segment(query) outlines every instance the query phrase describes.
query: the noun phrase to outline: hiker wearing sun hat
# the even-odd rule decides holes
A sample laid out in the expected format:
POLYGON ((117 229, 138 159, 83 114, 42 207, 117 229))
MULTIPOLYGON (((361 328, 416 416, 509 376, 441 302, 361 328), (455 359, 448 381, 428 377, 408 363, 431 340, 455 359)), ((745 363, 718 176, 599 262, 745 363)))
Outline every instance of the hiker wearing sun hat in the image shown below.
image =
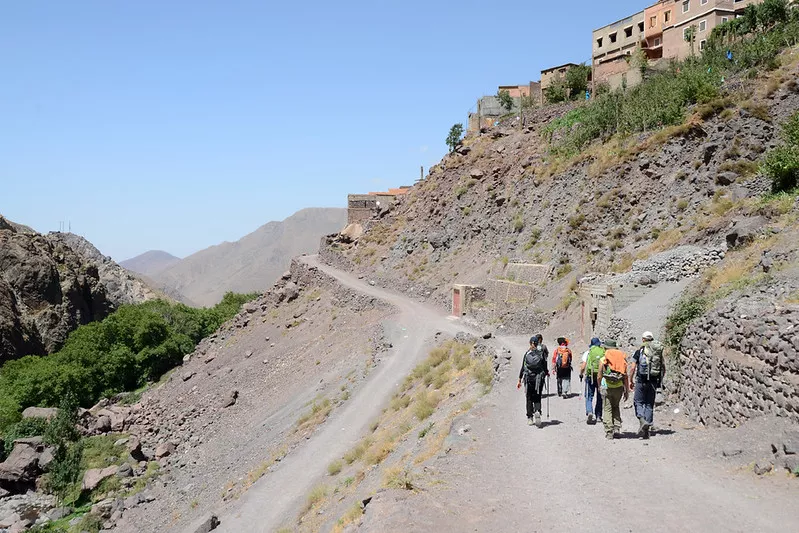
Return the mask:
POLYGON ((620 435, 622 422, 620 406, 622 399, 626 401, 629 395, 629 382, 627 372, 626 354, 619 349, 615 340, 609 339, 604 341, 605 353, 599 362, 598 376, 601 380, 600 385, 600 391, 603 403, 603 422, 606 438, 613 439, 620 435))
POLYGON ((638 436, 645 439, 649 438, 650 430, 653 423, 654 408, 657 388, 660 388, 665 372, 665 367, 663 355, 663 345, 654 339, 654 335, 649 331, 645 331, 642 335, 642 345, 634 354, 630 374, 634 384, 634 401, 635 411, 640 423, 639 427, 638 436))

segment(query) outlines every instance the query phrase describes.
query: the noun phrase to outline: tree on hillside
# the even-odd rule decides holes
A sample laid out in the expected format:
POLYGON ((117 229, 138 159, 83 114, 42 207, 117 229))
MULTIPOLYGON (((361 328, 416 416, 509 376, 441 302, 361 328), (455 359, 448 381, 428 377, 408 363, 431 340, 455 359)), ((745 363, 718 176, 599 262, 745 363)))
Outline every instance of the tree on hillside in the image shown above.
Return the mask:
POLYGON ((498 90, 496 96, 500 104, 507 112, 511 111, 514 105, 514 102, 508 90, 498 90))
POLYGON ((446 143, 448 146, 450 152, 453 152, 457 147, 460 144, 463 133, 463 124, 457 123, 452 126, 446 139, 446 143))
POLYGON ((588 88, 588 80, 591 73, 591 68, 584 63, 573 66, 567 70, 565 78, 565 83, 568 93, 568 95, 571 100, 575 100, 581 98, 585 93, 588 88))
POLYGON ((696 25, 693 25, 686 29, 685 28, 684 37, 686 42, 690 43, 691 51, 691 56, 695 55, 695 42, 697 29, 696 25))
POLYGON ((550 84, 544 91, 546 101, 551 104, 558 103, 566 101, 568 94, 568 90, 565 78, 559 75, 554 77, 550 84))

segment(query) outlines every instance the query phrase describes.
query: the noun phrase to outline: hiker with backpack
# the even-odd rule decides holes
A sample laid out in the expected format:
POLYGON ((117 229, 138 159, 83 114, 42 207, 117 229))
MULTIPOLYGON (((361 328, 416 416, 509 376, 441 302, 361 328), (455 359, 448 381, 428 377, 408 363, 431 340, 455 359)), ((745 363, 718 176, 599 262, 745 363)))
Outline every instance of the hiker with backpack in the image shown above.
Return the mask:
POLYGON ((542 341, 543 337, 535 334, 530 340, 530 347, 524 355, 516 389, 520 389, 524 380, 526 395, 526 413, 529 425, 535 424, 538 428, 542 428, 541 413, 541 397, 545 380, 548 375, 547 360, 547 350, 542 341))
POLYGON ((580 370, 580 379, 585 378, 585 387, 586 411, 587 423, 591 425, 595 424, 597 420, 602 421, 602 398, 599 392, 598 370, 600 361, 605 354, 605 350, 602 346, 599 338, 595 337, 591 339, 589 349, 583 355, 580 370), (596 402, 594 407, 594 397, 596 397, 596 402))
POLYGON ((600 381, 600 392, 602 396, 603 408, 603 422, 606 438, 611 439, 617 438, 621 432, 622 421, 621 414, 621 405, 622 400, 626 401, 629 396, 629 381, 627 373, 627 367, 626 354, 618 348, 616 341, 608 339, 604 343, 605 352, 599 363, 598 374, 600 381))
POLYGON ((635 352, 630 373, 634 384, 634 403, 636 415, 639 420, 639 427, 638 436, 648 440, 653 422, 654 409, 657 389, 661 387, 665 372, 663 353, 664 349, 662 344, 654 339, 653 334, 649 331, 645 331, 642 336, 642 346, 635 352))
POLYGON ((558 396, 570 397, 570 382, 572 370, 572 351, 568 348, 569 340, 563 337, 557 338, 558 346, 553 353, 552 359, 553 369, 552 373, 557 377, 557 388, 558 396))

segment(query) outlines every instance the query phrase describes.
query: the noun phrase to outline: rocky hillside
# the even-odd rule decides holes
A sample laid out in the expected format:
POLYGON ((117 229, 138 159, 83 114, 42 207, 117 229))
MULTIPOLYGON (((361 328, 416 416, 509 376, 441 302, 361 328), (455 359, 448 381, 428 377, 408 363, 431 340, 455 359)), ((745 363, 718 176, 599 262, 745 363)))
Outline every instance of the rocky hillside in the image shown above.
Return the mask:
POLYGON ((157 293, 101 253, 83 238, 72 234, 53 233, 42 235, 0 217, 0 362, 30 354, 45 354, 57 350, 63 343, 69 333, 79 325, 103 318, 120 305, 139 302, 158 297, 157 293))
POLYGON ((179 262, 180 258, 161 250, 151 250, 132 258, 120 262, 121 266, 133 272, 146 276, 151 276, 179 262))
POLYGON ((500 306, 494 311, 505 322, 530 307, 548 311, 565 303, 581 274, 623 272, 659 253, 683 245, 716 248, 725 245, 726 230, 734 223, 744 224, 757 215, 773 221, 781 215, 759 198, 770 186, 757 169, 764 153, 779 143, 778 124, 799 108, 799 93, 793 81, 798 71, 795 61, 758 79, 740 81, 716 101, 692 108, 684 125, 596 144, 571 157, 553 154, 546 126, 566 110, 557 108, 536 111, 526 117, 524 127, 514 120, 465 139, 462 145, 431 169, 424 182, 414 187, 397 207, 382 218, 368 223, 363 236, 355 240, 344 234, 330 241, 323 253, 328 262, 371 277, 378 284, 395 287, 449 308, 452 283, 484 285, 490 280, 515 281, 514 263, 541 264, 549 269, 550 275, 531 284, 533 306, 500 306))
POLYGON ((206 249, 185 258, 167 269, 152 274, 151 278, 167 290, 172 290, 185 296, 187 300, 203 306, 209 306, 218 302, 227 291, 243 293, 267 290, 288 266, 292 257, 316 251, 321 237, 341 230, 346 225, 346 210, 334 208, 312 208, 302 210, 280 222, 269 222, 236 242, 230 243, 226 242, 206 249))

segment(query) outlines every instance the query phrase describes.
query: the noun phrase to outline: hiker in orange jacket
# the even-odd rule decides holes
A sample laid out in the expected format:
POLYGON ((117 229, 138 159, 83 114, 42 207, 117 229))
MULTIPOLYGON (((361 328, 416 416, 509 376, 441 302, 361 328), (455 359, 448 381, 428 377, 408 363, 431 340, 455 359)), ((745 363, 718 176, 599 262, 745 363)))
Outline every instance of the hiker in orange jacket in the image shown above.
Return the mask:
POLYGON ((625 353, 619 349, 615 340, 608 339, 604 342, 605 354, 601 359, 598 370, 598 377, 601 381, 600 388, 603 404, 603 422, 606 438, 611 439, 617 438, 620 434, 622 425, 621 412, 621 400, 627 400, 630 388, 629 386, 628 371, 625 353))
POLYGON ((552 373, 557 377, 557 388, 558 396, 567 398, 570 397, 570 382, 572 370, 572 351, 568 348, 569 340, 563 337, 557 338, 558 346, 553 352, 552 362, 553 368, 552 373))

